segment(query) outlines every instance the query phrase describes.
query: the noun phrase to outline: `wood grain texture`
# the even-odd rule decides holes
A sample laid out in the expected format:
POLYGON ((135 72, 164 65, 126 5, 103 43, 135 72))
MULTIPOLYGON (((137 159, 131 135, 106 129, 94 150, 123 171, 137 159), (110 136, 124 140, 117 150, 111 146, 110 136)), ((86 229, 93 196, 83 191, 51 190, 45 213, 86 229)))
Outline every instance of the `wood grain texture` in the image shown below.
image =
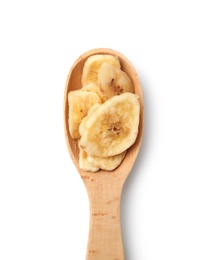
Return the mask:
POLYGON ((68 75, 65 88, 64 99, 64 127, 67 146, 71 157, 85 185, 88 195, 90 203, 90 226, 87 251, 86 256, 86 260, 124 260, 124 249, 122 239, 120 220, 120 209, 121 195, 124 183, 132 168, 140 149, 143 134, 144 118, 144 108, 142 91, 136 71, 128 59, 122 54, 114 50, 103 48, 99 48, 86 52, 78 58, 72 67, 68 75), (140 119, 138 136, 134 144, 129 149, 122 163, 114 170, 109 172, 101 170, 96 173, 85 172, 79 168, 78 161, 78 146, 76 141, 72 139, 69 132, 68 119, 68 114, 69 110, 68 103, 68 94, 71 90, 75 90, 81 88, 81 78, 83 66, 88 57, 95 54, 110 54, 118 56, 120 60, 122 70, 126 72, 130 76, 135 88, 135 93, 139 95, 140 99, 140 119))

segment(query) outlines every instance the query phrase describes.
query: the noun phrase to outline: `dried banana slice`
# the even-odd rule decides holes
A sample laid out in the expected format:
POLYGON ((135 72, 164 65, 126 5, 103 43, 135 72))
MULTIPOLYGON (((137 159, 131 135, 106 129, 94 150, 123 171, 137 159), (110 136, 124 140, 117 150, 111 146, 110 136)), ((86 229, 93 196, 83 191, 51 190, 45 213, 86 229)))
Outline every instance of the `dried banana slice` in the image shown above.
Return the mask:
POLYGON ((79 146, 79 167, 83 170, 85 171, 96 172, 100 169, 97 165, 96 167, 95 165, 90 163, 87 159, 87 157, 88 157, 86 152, 80 147, 80 144, 79 146))
POLYGON ((85 85, 80 89, 84 91, 89 91, 97 93, 100 98, 103 104, 107 99, 102 93, 99 87, 94 83, 89 83, 85 85))
POLYGON ((108 62, 114 66, 118 68, 120 68, 120 63, 118 57, 112 55, 104 54, 96 54, 98 55, 93 55, 88 58, 85 63, 83 68, 82 79, 81 78, 82 86, 83 86, 89 83, 95 82, 95 83, 97 82, 98 72, 98 71, 100 67, 104 62, 108 62))
POLYGON ((98 85, 101 91, 106 98, 109 98, 116 95, 119 95, 125 92, 129 92, 134 93, 134 87, 132 82, 129 76, 123 71, 119 68, 114 67, 114 66, 107 62, 106 62, 101 65, 101 66, 98 72, 98 85))
POLYGON ((81 137, 80 142, 81 147, 88 155, 93 156, 104 157, 113 156, 121 153, 130 147, 135 141, 137 137, 138 132, 139 118, 140 109, 139 98, 136 94, 128 93, 124 93, 120 95, 116 96, 109 99, 98 108, 87 120, 86 128, 81 137))
POLYGON ((82 136, 84 132, 86 129, 88 119, 91 114, 94 113, 101 104, 97 103, 95 104, 91 107, 90 108, 86 117, 83 118, 79 126, 79 132, 81 136, 82 136))
POLYGON ((69 106, 69 120, 68 118, 69 124, 69 130, 70 134, 73 139, 77 139, 80 138, 79 127, 80 124, 82 120, 87 114, 90 107, 97 103, 101 104, 102 103, 98 95, 94 92, 76 90, 74 91, 69 92, 68 96, 69 106))
POLYGON ((116 168, 120 165, 126 154, 126 151, 125 151, 120 154, 113 156, 106 157, 88 156, 87 159, 90 164, 95 166, 103 170, 110 171, 114 170, 116 168))

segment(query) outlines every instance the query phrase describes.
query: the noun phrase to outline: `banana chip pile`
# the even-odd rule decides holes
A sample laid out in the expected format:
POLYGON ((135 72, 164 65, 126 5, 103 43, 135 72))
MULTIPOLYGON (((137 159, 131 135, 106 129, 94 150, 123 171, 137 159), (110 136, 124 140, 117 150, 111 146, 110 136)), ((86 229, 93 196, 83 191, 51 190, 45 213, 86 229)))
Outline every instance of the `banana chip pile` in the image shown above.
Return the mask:
POLYGON ((84 64, 81 81, 82 85, 80 89, 74 91, 70 91, 68 95, 69 109, 69 131, 72 138, 78 140, 79 154, 79 167, 85 171, 96 172, 101 169, 107 171, 111 171, 118 167, 124 158, 129 147, 133 145, 137 137, 138 132, 140 108, 139 97, 134 92, 134 87, 132 82, 128 75, 121 69, 121 65, 117 56, 106 55, 94 55, 89 57, 84 64))

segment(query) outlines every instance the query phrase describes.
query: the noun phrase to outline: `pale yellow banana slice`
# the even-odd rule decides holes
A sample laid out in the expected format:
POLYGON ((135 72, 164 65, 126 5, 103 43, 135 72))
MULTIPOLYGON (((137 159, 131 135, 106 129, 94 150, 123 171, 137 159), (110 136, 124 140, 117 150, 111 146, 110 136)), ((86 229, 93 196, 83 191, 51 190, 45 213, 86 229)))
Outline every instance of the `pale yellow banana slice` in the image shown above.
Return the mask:
POLYGON ((83 68, 82 79, 81 78, 82 86, 83 86, 89 83, 95 82, 95 83, 97 82, 98 72, 98 71, 100 67, 104 62, 108 62, 114 66, 118 68, 120 68, 120 63, 118 57, 112 55, 104 54, 96 54, 98 55, 93 55, 88 58, 85 63, 83 68))
POLYGON ((90 108, 86 117, 83 118, 79 126, 79 132, 81 136, 82 136, 85 130, 86 130, 87 124, 88 119, 90 115, 94 113, 96 110, 101 104, 97 103, 95 104, 91 107, 90 108))
POLYGON ((69 108, 69 120, 68 118, 69 124, 69 130, 70 134, 73 139, 77 139, 80 138, 79 130, 79 126, 82 120, 87 114, 90 107, 97 103, 101 104, 102 103, 98 95, 94 92, 76 90, 74 91, 69 92, 68 96, 69 108))
POLYGON ((120 165, 126 154, 126 151, 125 151, 120 154, 113 156, 106 157, 88 156, 87 159, 89 163, 103 170, 110 171, 114 170, 116 168, 120 165))
POLYGON ((107 99, 102 93, 100 90, 100 88, 94 83, 89 83, 85 85, 80 89, 84 91, 89 91, 97 93, 100 98, 103 104, 107 99))
POLYGON ((106 98, 109 98, 116 95, 119 95, 125 92, 129 92, 134 93, 134 87, 132 82, 129 76, 123 71, 119 68, 114 67, 114 66, 107 62, 106 62, 101 65, 99 70, 98 73, 98 85, 101 91, 106 98))
POLYGON ((95 164, 91 164, 87 159, 87 157, 88 157, 86 152, 79 146, 79 167, 83 170, 85 171, 96 172, 99 170, 99 167, 94 165, 95 164))
POLYGON ((130 147, 135 141, 137 137, 138 132, 139 118, 140 109, 139 98, 136 94, 128 93, 124 93, 113 97, 109 99, 98 108, 87 120, 86 128, 81 137, 80 142, 81 147, 88 155, 93 156, 104 157, 113 156, 121 153, 130 147))

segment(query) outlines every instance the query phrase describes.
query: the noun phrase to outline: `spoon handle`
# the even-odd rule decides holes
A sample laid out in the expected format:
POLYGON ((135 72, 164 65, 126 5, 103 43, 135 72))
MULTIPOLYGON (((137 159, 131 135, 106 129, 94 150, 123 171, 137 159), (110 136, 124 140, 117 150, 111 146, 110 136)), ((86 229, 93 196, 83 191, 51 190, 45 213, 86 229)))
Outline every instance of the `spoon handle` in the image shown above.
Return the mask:
POLYGON ((90 224, 86 260, 124 260, 124 251, 122 239, 120 219, 120 212, 121 190, 121 186, 117 182, 112 180, 110 181, 98 181, 98 179, 94 179, 94 181, 90 181, 90 185, 86 185, 89 197, 90 203, 90 224))

